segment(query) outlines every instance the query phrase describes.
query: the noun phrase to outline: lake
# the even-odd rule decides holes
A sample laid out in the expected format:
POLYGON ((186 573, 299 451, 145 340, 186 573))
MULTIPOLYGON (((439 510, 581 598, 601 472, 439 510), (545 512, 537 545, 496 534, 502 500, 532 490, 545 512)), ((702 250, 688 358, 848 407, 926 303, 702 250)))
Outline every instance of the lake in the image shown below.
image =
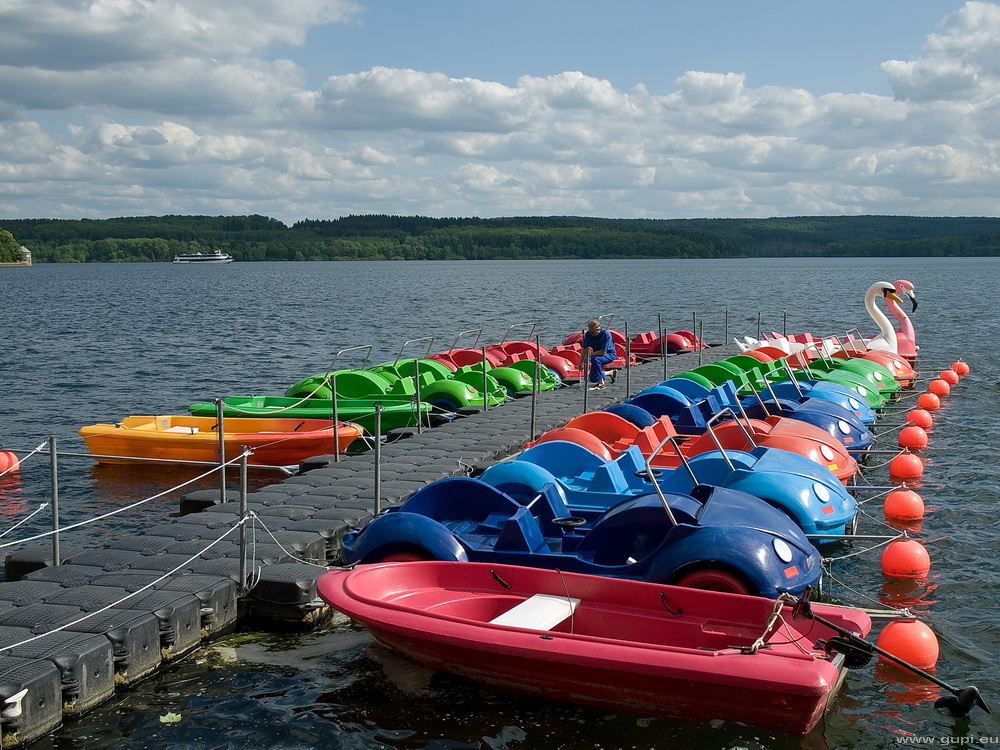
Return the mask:
MULTIPOLYGON (((5 396, 0 414, 0 444, 27 450, 54 436, 61 452, 86 452, 75 431, 82 425, 143 413, 183 413, 189 403, 238 394, 279 394, 295 381, 328 369, 339 351, 370 345, 372 364, 423 353, 472 343, 482 329, 481 344, 536 334, 549 347, 596 315, 615 315, 610 326, 636 334, 662 325, 669 330, 697 328, 712 343, 765 330, 875 333, 862 304, 865 291, 873 281, 907 279, 915 283, 920 306, 912 316, 921 348, 921 368, 933 373, 961 357, 973 367, 936 415, 921 493, 929 510, 916 535, 927 540, 932 562, 931 579, 903 584, 883 580, 877 550, 859 555, 860 542, 833 564, 827 591, 841 601, 870 607, 886 601, 911 605, 935 629, 942 647, 936 674, 954 685, 977 684, 993 707, 999 709, 1000 575, 994 566, 998 521, 998 372, 996 300, 997 259, 882 259, 440 262, 49 265, 0 270, 6 314, 0 338, 0 376, 5 396)), ((956 720, 931 706, 936 691, 872 665, 852 673, 825 726, 806 737, 791 737, 733 724, 675 722, 604 712, 497 693, 423 670, 370 645, 364 633, 342 625, 332 634, 254 634, 246 645, 233 638, 173 666, 43 740, 37 747, 92 749, 127 743, 142 748, 511 748, 808 748, 887 748, 914 741, 980 747, 1000 747, 1000 713, 956 720), (181 716, 177 723, 160 722, 169 711, 181 716)), ((165 489, 193 474, 183 469, 97 466, 91 459, 65 457, 58 463, 63 524, 98 515, 165 489)), ((6 530, 49 498, 48 456, 34 456, 18 477, 0 478, 0 505, 6 530)), ((64 536, 64 544, 98 545, 103 539, 130 533, 177 509, 176 493, 101 526, 64 536)), ((884 533, 880 503, 865 503, 862 533, 884 533)), ((7 537, 45 530, 49 522, 43 512, 7 537)), ((361 365, 361 352, 342 353, 337 367, 361 365)), ((884 469, 875 461, 868 473, 874 484, 885 482, 884 469)), ((280 475, 254 476, 255 487, 280 480, 280 475)))

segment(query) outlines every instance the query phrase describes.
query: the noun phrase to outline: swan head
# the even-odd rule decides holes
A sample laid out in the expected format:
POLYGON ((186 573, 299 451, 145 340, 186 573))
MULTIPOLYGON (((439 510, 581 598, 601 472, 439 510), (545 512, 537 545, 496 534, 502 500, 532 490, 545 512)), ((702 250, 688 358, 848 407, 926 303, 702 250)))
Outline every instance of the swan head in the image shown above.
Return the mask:
POLYGON ((896 294, 902 296, 909 298, 911 305, 911 312, 914 312, 917 308, 917 302, 914 285, 910 282, 906 280, 899 280, 894 283, 896 294))
POLYGON ((895 287, 891 284, 881 282, 875 285, 876 294, 879 294, 886 299, 890 299, 898 303, 902 303, 903 299, 898 295, 895 287))

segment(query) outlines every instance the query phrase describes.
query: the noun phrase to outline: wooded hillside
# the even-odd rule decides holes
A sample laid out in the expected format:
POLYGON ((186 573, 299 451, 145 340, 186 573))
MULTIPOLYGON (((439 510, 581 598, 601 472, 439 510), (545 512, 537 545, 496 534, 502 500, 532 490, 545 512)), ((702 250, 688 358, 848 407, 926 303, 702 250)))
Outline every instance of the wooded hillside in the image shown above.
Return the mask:
POLYGON ((854 217, 801 217, 762 219, 607 219, 576 217, 438 218, 379 215, 350 216, 333 220, 303 220, 290 227, 275 219, 253 215, 221 217, 191 216, 131 217, 100 220, 0 219, 0 229, 6 230, 31 251, 35 262, 169 262, 177 254, 218 250, 232 254, 237 261, 525 259, 627 258, 695 258, 805 256, 1000 256, 1000 218, 858 216, 854 217))

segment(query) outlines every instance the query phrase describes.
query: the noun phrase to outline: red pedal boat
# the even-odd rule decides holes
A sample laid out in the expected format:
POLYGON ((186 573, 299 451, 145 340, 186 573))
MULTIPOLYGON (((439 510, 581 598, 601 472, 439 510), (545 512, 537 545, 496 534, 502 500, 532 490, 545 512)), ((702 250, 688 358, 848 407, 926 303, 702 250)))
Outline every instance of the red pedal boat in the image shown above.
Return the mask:
MULTIPOLYGON (((787 732, 806 734, 818 724, 846 674, 843 654, 826 652, 818 642, 837 633, 815 620, 793 622, 792 607, 770 599, 525 567, 467 562, 412 561, 383 563, 325 572, 317 582, 319 595, 331 606, 366 626, 378 641, 432 669, 451 673, 500 689, 614 709, 680 718, 733 720, 787 732)), ((872 622, 862 611, 818 604, 812 610, 833 624, 865 637, 872 622)))

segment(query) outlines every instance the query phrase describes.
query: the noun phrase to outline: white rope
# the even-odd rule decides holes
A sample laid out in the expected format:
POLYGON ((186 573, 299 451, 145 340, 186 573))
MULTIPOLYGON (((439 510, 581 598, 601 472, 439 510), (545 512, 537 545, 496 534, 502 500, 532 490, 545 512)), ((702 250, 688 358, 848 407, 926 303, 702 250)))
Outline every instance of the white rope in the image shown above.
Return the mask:
POLYGON ((780 624, 780 628, 784 628, 789 643, 790 643, 800 650, 803 654, 816 657, 824 657, 824 654, 806 649, 800 642, 807 637, 802 632, 796 635, 789 624, 783 617, 779 615, 780 624))
POLYGON ((865 549, 855 552, 836 557, 829 557, 823 558, 823 562, 833 562, 848 559, 862 555, 887 545, 894 541, 906 537, 905 532, 901 532, 893 538, 879 542, 865 549))
POLYGON ((762 634, 749 646, 745 650, 752 654, 756 654, 765 644, 766 639, 774 630, 776 625, 781 619, 780 612, 784 605, 783 601, 780 597, 775 600, 773 610, 766 623, 762 634))
MULTIPOLYGON (((136 508, 170 493, 181 489, 210 475, 222 467, 214 467, 200 475, 199 475, 176 486, 165 490, 150 497, 143 499, 93 518, 81 521, 61 528, 40 533, 29 537, 0 544, 0 549, 41 539, 60 533, 73 530, 136 508)), ((228 466, 242 459, 244 455, 250 455, 252 451, 247 451, 222 465, 228 466)))
POLYGON ((47 445, 47 441, 45 441, 29 453, 22 458, 17 458, 15 453, 15 463, 8 467, 2 472, 0 472, 0 477, 2 477, 18 468, 26 460, 42 451, 47 445))
MULTIPOLYGON (((248 520, 252 521, 250 528, 251 536, 249 545, 250 549, 247 563, 252 563, 257 560, 256 551, 257 546, 256 533, 256 528, 257 520, 254 513, 250 511, 244 521, 248 520)), ((262 574, 263 566, 253 564, 249 579, 245 582, 248 589, 254 588, 260 580, 262 574)))
POLYGON ((877 464, 866 464, 864 468, 870 470, 879 469, 890 464, 896 458, 900 455, 905 453, 908 451, 902 447, 892 458, 887 461, 877 464))
POLYGON ((9 533, 28 521, 49 506, 49 503, 45 502, 40 505, 37 509, 21 520, 6 530, 0 533, 0 537, 2 537, 9 533))
POLYGON ((832 567, 828 569, 827 573, 833 581, 862 600, 868 601, 879 606, 878 608, 871 608, 874 612, 879 612, 888 610, 899 613, 908 617, 911 613, 907 607, 895 607, 880 600, 874 598, 852 587, 833 575, 832 567))
MULTIPOLYGON (((857 501, 857 506, 860 507, 866 504, 884 497, 894 490, 884 490, 862 500, 857 501)), ((866 518, 867 517, 875 518, 867 514, 866 514, 866 518)))
POLYGON ((24 640, 14 644, 2 647, 0 651, 19 647, 43 638, 52 633, 60 632, 118 606, 124 602, 154 587, 167 578, 173 575, 195 560, 199 559, 202 554, 221 542, 231 533, 248 520, 244 518, 239 520, 219 537, 211 542, 203 549, 169 571, 133 592, 129 593, 117 601, 88 613, 73 621, 62 625, 56 626, 46 632, 24 640))
POLYGON ((314 563, 310 561, 299 558, 292 552, 285 548, 278 540, 262 520, 258 517, 254 511, 249 511, 248 515, 253 519, 254 525, 250 528, 255 528, 258 523, 264 531, 270 536, 272 541, 286 554, 296 562, 318 568, 327 569, 328 565, 314 563))

